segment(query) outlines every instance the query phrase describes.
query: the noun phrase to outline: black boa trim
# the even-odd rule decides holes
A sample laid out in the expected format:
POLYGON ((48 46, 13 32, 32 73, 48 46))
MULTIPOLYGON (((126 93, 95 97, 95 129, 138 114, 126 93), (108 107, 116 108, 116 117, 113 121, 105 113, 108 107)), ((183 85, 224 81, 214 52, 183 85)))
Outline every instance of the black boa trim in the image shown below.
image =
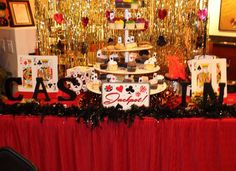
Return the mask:
POLYGON ((0 114, 6 115, 9 114, 15 115, 36 116, 40 116, 42 123, 44 117, 48 115, 56 116, 61 117, 75 117, 78 122, 82 122, 86 123, 88 127, 92 127, 93 128, 100 125, 101 122, 106 118, 108 118, 108 121, 117 122, 125 122, 129 127, 133 122, 137 118, 143 119, 143 117, 150 117, 154 118, 158 120, 162 119, 179 118, 194 118, 198 117, 211 118, 221 118, 236 117, 236 104, 232 105, 220 104, 215 102, 209 103, 206 105, 199 104, 192 107, 183 107, 179 105, 174 108, 171 108, 166 105, 157 105, 149 107, 142 107, 132 106, 131 109, 124 111, 119 105, 115 107, 105 108, 101 106, 97 106, 93 104, 88 105, 84 108, 73 106, 68 107, 60 103, 53 104, 43 105, 35 101, 23 103, 7 104, 0 100, 0 114))

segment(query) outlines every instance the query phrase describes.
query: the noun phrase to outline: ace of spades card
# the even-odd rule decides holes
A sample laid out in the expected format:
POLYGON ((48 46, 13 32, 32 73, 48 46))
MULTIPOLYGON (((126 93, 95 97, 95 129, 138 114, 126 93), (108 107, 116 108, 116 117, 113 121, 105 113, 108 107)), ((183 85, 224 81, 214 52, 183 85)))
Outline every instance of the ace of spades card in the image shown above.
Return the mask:
POLYGON ((56 92, 58 91, 57 87, 58 75, 58 61, 57 56, 20 56, 18 62, 18 76, 23 78, 23 85, 19 87, 19 91, 24 91, 33 92, 35 88, 36 84, 36 79, 37 77, 41 77, 48 92, 56 92), (29 66, 28 67, 30 66, 29 72, 31 69, 31 75, 32 85, 31 87, 27 86, 26 86, 29 79, 27 76, 27 80, 23 71, 26 69, 25 62, 26 61, 31 61, 29 66))

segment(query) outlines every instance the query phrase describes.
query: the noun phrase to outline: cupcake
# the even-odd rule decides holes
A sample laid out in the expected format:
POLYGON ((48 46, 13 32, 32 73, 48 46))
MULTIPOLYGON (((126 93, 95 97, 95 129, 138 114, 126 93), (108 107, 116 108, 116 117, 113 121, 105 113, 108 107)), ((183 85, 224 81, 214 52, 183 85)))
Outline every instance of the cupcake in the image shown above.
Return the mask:
POLYGON ((164 84, 164 76, 162 75, 158 75, 157 74, 156 79, 158 82, 158 84, 164 84))
POLYGON ((149 59, 149 56, 147 55, 142 55, 143 56, 139 56, 137 59, 136 57, 136 62, 139 63, 144 64, 145 61, 149 59))
POLYGON ((132 62, 128 62, 127 67, 127 71, 130 72, 135 72, 136 70, 136 66, 137 66, 135 61, 130 61, 132 62))
POLYGON ((125 45, 122 43, 118 43, 115 45, 115 49, 118 50, 124 50, 125 49, 125 45))
POLYGON ((108 23, 109 30, 110 29, 115 29, 115 24, 114 20, 110 20, 108 23))
POLYGON ((135 21, 133 20, 128 20, 125 24, 125 28, 128 29, 135 29, 135 21))
POLYGON ((147 60, 144 62, 144 69, 147 70, 153 70, 155 67, 155 63, 153 61, 147 60))
POLYGON ((138 9, 138 5, 139 6, 137 1, 133 1, 131 4, 131 9, 138 9))
POLYGON ((104 70, 108 68, 107 67, 108 65, 104 63, 100 64, 100 69, 104 70))
POLYGON ((137 43, 133 42, 134 43, 129 43, 125 44, 126 49, 132 49, 137 47, 137 43))
POLYGON ((131 83, 132 81, 132 79, 128 78, 126 78, 122 81, 126 83, 131 83))
POLYGON ((139 77, 138 83, 139 82, 140 83, 148 83, 149 79, 148 76, 143 76, 139 77))
POLYGON ((101 82, 100 80, 94 80, 92 83, 92 89, 95 90, 100 90, 101 82))
POLYGON ((117 71, 118 70, 118 66, 117 62, 113 60, 109 60, 107 69, 110 71, 117 71))
POLYGON ((133 78, 134 82, 139 82, 139 76, 138 75, 134 75, 133 78))
POLYGON ((115 23, 115 29, 123 29, 124 27, 124 21, 120 19, 118 20, 116 20, 115 23))
POLYGON ((107 79, 107 74, 101 74, 100 73, 99 78, 101 81, 106 81, 107 79))
POLYGON ((157 89, 158 83, 156 79, 151 79, 150 81, 149 79, 150 88, 153 89, 157 89))
POLYGON ((141 18, 140 18, 136 20, 136 29, 140 29, 141 30, 145 28, 145 19, 141 18))

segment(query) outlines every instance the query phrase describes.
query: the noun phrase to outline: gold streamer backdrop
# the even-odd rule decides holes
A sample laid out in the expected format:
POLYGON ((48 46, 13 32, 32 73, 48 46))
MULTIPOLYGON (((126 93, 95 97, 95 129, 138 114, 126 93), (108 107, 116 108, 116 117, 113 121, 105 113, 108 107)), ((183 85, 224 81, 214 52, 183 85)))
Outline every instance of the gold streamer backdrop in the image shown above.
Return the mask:
MULTIPOLYGON (((112 9, 115 13, 115 17, 123 17, 123 11, 116 9, 114 0, 47 0, 35 0, 35 15, 37 30, 38 41, 37 43, 39 51, 41 55, 58 55, 60 64, 66 65, 64 69, 76 66, 77 65, 93 65, 95 62, 96 51, 100 48, 105 45, 110 37, 114 38, 124 33, 120 31, 109 30, 106 15, 106 11, 111 11, 112 9), (55 21, 54 14, 61 14, 64 20, 60 25, 55 21), (88 17, 88 22, 87 26, 83 26, 82 20, 88 17)), ((133 31, 136 40, 150 41, 154 47, 153 51, 157 52, 160 65, 166 66, 165 56, 169 54, 178 54, 182 55, 185 61, 193 56, 197 53, 202 51, 203 47, 203 40, 206 29, 206 21, 200 20, 197 16, 199 10, 206 8, 208 3, 207 0, 143 0, 138 2, 145 5, 144 7, 131 11, 133 18, 138 13, 150 23, 146 31, 133 31), (159 10, 167 10, 167 16, 162 20, 158 15, 159 10), (161 35, 167 43, 163 46, 158 45, 157 42, 159 39, 161 35), (196 43, 201 44, 201 46, 197 46, 196 43)))

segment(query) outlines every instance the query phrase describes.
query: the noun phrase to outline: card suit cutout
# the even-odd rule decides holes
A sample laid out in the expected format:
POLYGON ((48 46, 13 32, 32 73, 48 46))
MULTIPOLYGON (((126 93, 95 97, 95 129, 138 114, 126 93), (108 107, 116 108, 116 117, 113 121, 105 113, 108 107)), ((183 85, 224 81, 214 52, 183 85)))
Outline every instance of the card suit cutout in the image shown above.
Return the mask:
POLYGON ((49 88, 51 88, 53 84, 52 83, 48 83, 49 88))
POLYGON ((121 85, 118 87, 116 87, 116 90, 120 92, 124 91, 123 90, 123 86, 121 85))
POLYGON ((200 71, 201 70, 201 66, 199 65, 197 69, 200 71))
POLYGON ((163 19, 167 16, 168 12, 166 9, 158 9, 158 18, 162 20, 165 20, 163 19))
POLYGON ((40 59, 37 64, 40 65, 42 65, 42 63, 40 59))

